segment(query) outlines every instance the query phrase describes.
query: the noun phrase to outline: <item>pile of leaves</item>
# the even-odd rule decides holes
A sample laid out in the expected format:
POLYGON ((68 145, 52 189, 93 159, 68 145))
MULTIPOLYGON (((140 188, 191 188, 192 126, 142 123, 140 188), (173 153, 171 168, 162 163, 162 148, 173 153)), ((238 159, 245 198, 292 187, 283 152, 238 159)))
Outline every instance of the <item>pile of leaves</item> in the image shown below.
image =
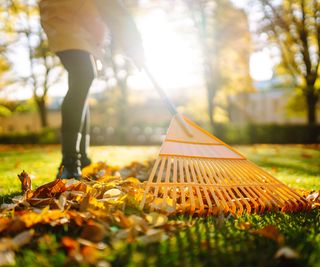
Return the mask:
MULTIPOLYGON (((191 227, 194 222, 176 217, 168 219, 169 213, 147 212, 143 212, 138 208, 144 193, 144 183, 140 180, 145 180, 147 175, 146 166, 136 163, 123 169, 115 168, 101 162, 87 167, 83 173, 84 178, 80 181, 72 179, 68 180, 58 179, 32 190, 32 183, 28 174, 24 171, 18 176, 21 182, 23 195, 13 197, 11 203, 2 203, 0 210, 0 265, 15 264, 15 256, 23 246, 38 248, 42 243, 50 245, 53 241, 49 233, 56 235, 58 243, 58 250, 63 252, 66 257, 65 264, 80 263, 110 265, 104 258, 113 250, 117 249, 119 242, 148 244, 163 241, 179 230, 191 227), (140 176, 138 179, 131 176, 140 176)), ((244 230, 250 230, 254 234, 259 234, 282 243, 282 238, 275 226, 268 226, 262 229, 252 230, 252 225, 241 223, 237 227, 244 230)), ((320 202, 319 192, 300 191, 312 203, 313 207, 320 207, 320 202)), ((151 202, 152 198, 145 198, 151 202)))
POLYGON ((15 254, 21 247, 34 244, 36 247, 41 242, 50 242, 46 233, 59 233, 63 229, 68 228, 60 238, 61 249, 65 251, 69 261, 83 262, 94 264, 100 260, 100 256, 105 254, 121 240, 128 243, 139 242, 146 244, 153 242, 158 242, 167 238, 170 233, 178 228, 189 227, 190 223, 168 219, 167 215, 154 212, 145 213, 138 209, 144 190, 143 182, 133 177, 121 178, 137 172, 144 173, 145 166, 135 163, 128 167, 121 170, 107 165, 106 163, 100 162, 85 169, 83 173, 84 178, 80 181, 73 179, 68 180, 58 179, 32 190, 32 184, 29 175, 24 171, 18 176, 21 182, 23 194, 12 198, 12 203, 5 203, 1 205, 0 212, 0 261, 0 265, 13 264, 15 260, 15 254))

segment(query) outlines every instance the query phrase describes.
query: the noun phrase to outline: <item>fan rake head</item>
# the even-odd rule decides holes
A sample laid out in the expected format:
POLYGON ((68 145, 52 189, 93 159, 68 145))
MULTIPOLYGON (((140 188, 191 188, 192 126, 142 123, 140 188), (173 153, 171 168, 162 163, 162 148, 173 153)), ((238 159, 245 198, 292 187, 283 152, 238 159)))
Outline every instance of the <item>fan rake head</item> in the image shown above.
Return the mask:
POLYGON ((145 186, 145 191, 139 207, 143 208, 146 204, 147 208, 170 213, 183 213, 201 215, 214 215, 222 213, 242 214, 247 213, 261 213, 268 210, 298 211, 310 208, 308 201, 265 171, 249 161, 241 154, 218 139, 205 131, 188 119, 184 118, 190 128, 193 137, 184 134, 177 120, 173 118, 165 140, 145 186))

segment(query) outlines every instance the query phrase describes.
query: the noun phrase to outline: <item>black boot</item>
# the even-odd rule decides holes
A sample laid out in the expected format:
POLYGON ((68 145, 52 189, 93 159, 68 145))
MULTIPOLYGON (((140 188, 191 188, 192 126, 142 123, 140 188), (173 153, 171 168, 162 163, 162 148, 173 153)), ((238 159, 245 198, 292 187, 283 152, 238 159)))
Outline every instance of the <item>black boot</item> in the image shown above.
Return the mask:
POLYGON ((62 161, 59 168, 57 175, 57 178, 64 179, 72 179, 70 178, 80 179, 81 177, 81 163, 80 159, 81 157, 79 152, 80 148, 81 134, 79 133, 70 133, 62 132, 61 136, 62 154, 62 161))
POLYGON ((90 142, 90 135, 88 134, 84 134, 86 135, 82 135, 82 138, 80 144, 81 163, 81 169, 82 169, 90 165, 92 161, 91 160, 88 156, 88 149, 90 142))
POLYGON ((80 144, 81 164, 81 169, 82 169, 91 164, 91 160, 88 156, 88 152, 90 144, 90 114, 89 105, 87 105, 86 108, 85 112, 85 116, 82 127, 81 126, 82 132, 82 136, 80 144))
POLYGON ((57 178, 62 179, 71 179, 73 178, 79 180, 81 177, 81 171, 80 154, 78 157, 68 156, 66 154, 65 158, 63 158, 58 171, 57 178))

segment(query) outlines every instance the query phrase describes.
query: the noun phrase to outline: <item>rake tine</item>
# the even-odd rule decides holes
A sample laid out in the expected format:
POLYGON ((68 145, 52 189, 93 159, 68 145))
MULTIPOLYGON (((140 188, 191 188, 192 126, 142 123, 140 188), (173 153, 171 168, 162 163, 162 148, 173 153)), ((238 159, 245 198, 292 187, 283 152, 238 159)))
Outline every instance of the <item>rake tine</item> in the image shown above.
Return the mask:
POLYGON ((145 205, 146 197, 150 189, 152 182, 154 178, 159 165, 159 163, 161 159, 159 158, 157 158, 155 163, 153 167, 146 186, 142 200, 140 204, 140 209, 143 209, 144 205, 145 205))
MULTIPOLYGON (((204 178, 206 178, 205 174, 201 172, 198 165, 199 165, 199 161, 196 159, 192 160, 192 161, 194 164, 194 168, 192 168, 192 173, 196 180, 197 175, 199 177, 199 181, 200 185, 207 185, 209 184, 207 180, 205 183, 204 178)), ((206 186, 202 186, 203 190, 208 206, 208 213, 212 211, 213 210, 213 206, 212 202, 208 193, 208 189, 206 186)), ((210 189, 213 186, 209 186, 209 191, 210 189)))
POLYGON ((168 194, 167 194, 169 183, 170 174, 171 170, 171 159, 172 158, 168 157, 167 162, 166 174, 165 178, 165 182, 163 184, 164 189, 162 190, 164 190, 163 197, 162 208, 164 208, 168 194))
MULTIPOLYGON (((230 209, 227 204, 223 197, 223 194, 222 194, 220 189, 218 188, 217 188, 216 193, 217 191, 217 197, 213 190, 211 192, 214 199, 217 199, 217 204, 219 207, 218 203, 221 201, 223 207, 223 211, 224 210, 226 214, 230 209), (220 197, 220 200, 217 198, 220 197)), ((209 167, 207 165, 207 160, 204 161, 202 161, 203 169, 207 174, 208 180, 210 182, 208 183, 213 185, 212 187, 218 187, 218 182, 215 179, 210 171, 209 167)))

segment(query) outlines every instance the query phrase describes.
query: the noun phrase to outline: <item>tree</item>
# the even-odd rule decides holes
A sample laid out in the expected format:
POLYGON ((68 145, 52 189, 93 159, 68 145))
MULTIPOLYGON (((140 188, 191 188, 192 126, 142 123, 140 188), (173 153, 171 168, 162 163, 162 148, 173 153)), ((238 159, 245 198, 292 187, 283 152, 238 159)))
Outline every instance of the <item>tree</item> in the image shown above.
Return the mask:
POLYGON ((226 96, 231 93, 251 90, 252 87, 249 72, 249 58, 251 46, 249 28, 246 14, 232 5, 229 0, 204 0, 200 1, 184 0, 188 6, 198 32, 199 42, 201 43, 203 59, 204 79, 206 83, 207 97, 207 106, 209 119, 212 130, 214 129, 214 114, 217 107, 217 98, 218 94, 226 96))
POLYGON ((276 46, 280 52, 281 58, 281 65, 291 76, 294 82, 297 90, 301 90, 307 107, 307 120, 309 125, 315 124, 317 120, 316 115, 316 106, 319 100, 320 90, 319 65, 320 65, 320 4, 319 0, 284 0, 280 1, 262 0, 258 0, 259 6, 263 13, 263 24, 260 31, 267 34, 269 43, 276 46))
MULTIPOLYGON (((16 49, 22 48, 28 59, 25 67, 28 71, 28 75, 22 75, 17 72, 12 74, 15 83, 25 90, 25 87, 32 89, 33 98, 36 104, 42 127, 48 127, 47 110, 47 97, 50 87, 58 82, 62 75, 62 70, 56 57, 49 51, 46 37, 41 27, 37 4, 37 1, 29 0, 17 0, 13 1, 7 0, 5 4, 7 7, 0 11, 2 12, 1 16, 5 19, 1 29, 2 35, 6 36, 5 43, 0 44, 5 48, 5 54, 14 54, 16 49)), ((11 59, 11 65, 17 64, 16 58, 7 56, 11 59)))

